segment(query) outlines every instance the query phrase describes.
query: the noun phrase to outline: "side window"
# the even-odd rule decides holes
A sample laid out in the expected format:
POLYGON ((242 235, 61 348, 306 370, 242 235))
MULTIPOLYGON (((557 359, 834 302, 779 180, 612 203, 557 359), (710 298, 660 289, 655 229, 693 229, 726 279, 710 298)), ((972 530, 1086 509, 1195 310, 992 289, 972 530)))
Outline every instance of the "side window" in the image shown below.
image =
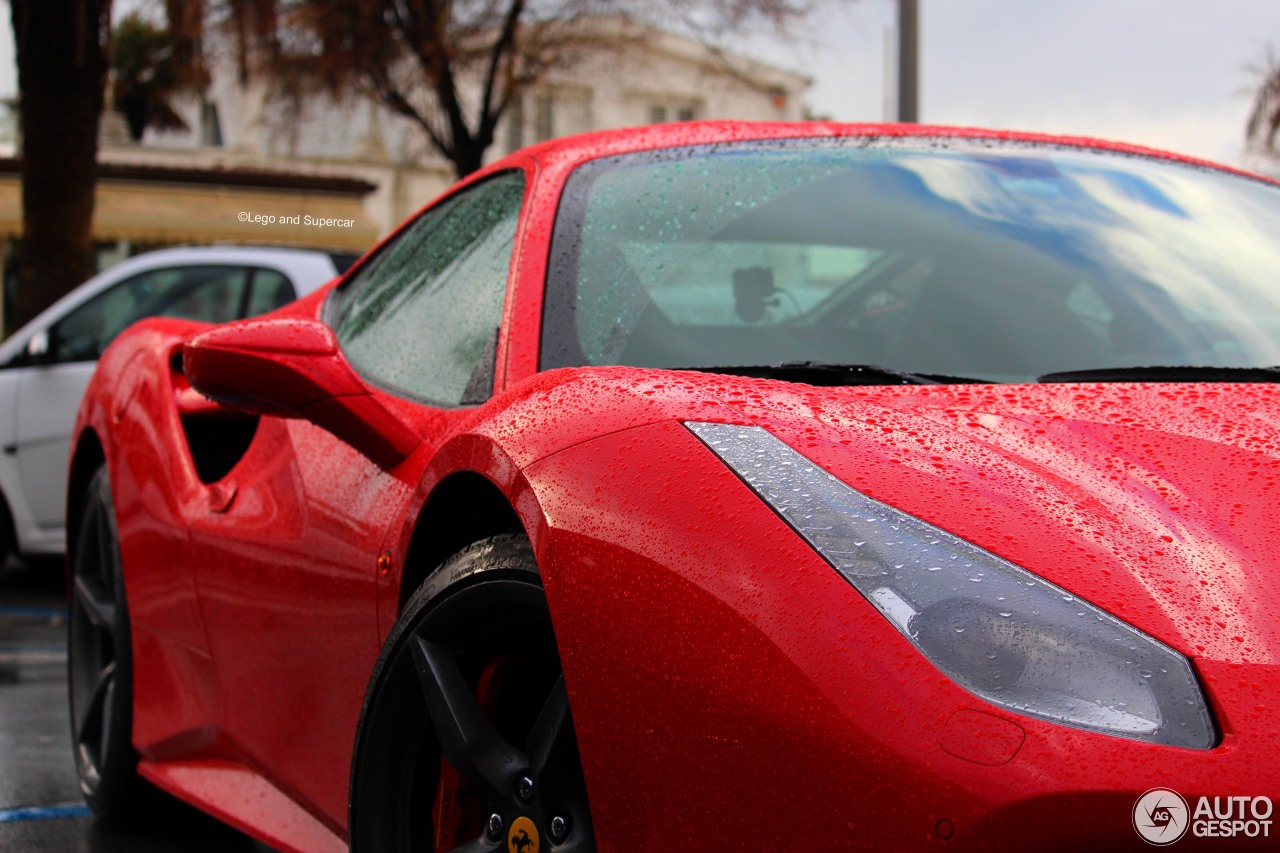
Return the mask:
POLYGON ((164 290, 143 307, 144 314, 198 320, 213 323, 227 323, 240 317, 249 271, 243 268, 209 267, 192 267, 166 271, 173 274, 158 284, 164 290))
POLYGON ((476 186, 428 211, 344 288, 344 309, 336 328, 339 340, 349 360, 369 377, 414 396, 453 406, 486 400, 492 387, 494 353, 524 186, 523 173, 505 173, 476 186))
POLYGON ((278 271, 258 268, 253 273, 250 296, 245 315, 250 317, 259 315, 283 306, 296 298, 296 292, 290 280, 283 274, 278 271))
POLYGON ((95 360, 113 339, 130 324, 144 317, 155 315, 219 322, 228 322, 238 317, 248 272, 242 267, 179 267, 148 271, 125 280, 76 309, 53 326, 50 331, 51 352, 55 363, 95 360))

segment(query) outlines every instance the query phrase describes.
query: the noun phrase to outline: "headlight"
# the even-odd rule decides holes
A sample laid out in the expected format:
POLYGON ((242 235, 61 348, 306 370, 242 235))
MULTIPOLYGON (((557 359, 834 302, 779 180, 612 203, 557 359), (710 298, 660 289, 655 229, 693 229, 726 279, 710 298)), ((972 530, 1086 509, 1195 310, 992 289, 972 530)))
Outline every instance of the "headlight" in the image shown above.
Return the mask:
POLYGON ((1019 567, 960 538, 850 488, 762 428, 690 422, 686 426, 706 444, 933 663, 959 685, 990 702, 1016 712, 1083 729, 1167 745, 1208 749, 1217 738, 1207 704, 1187 658, 1111 615, 1019 567))

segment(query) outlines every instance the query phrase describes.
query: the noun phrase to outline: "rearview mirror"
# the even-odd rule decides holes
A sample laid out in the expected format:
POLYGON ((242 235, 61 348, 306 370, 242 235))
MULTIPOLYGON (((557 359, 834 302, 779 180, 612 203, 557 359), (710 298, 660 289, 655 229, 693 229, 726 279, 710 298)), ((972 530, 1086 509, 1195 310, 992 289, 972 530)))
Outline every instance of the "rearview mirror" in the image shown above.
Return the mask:
POLYGON ((290 318, 242 321, 214 328, 186 343, 183 352, 184 372, 191 385, 202 394, 219 403, 262 415, 304 419, 324 428, 384 468, 394 467, 416 447, 420 437, 399 417, 374 396, 342 354, 333 331, 319 321, 290 318))

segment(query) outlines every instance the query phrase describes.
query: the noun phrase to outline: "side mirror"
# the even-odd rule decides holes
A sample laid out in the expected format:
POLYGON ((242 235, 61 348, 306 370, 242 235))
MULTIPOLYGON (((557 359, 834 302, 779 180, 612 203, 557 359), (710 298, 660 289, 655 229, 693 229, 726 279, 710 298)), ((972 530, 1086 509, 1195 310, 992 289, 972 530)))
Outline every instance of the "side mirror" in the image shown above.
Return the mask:
POLYGON ((46 328, 36 332, 28 341, 25 352, 29 363, 35 365, 44 364, 52 361, 51 342, 50 334, 46 328))
POLYGON ((203 395, 219 403, 263 415, 304 419, 324 428, 384 468, 395 467, 415 448, 421 438, 402 420, 373 395, 342 354, 330 327, 313 320, 279 318, 241 321, 215 328, 185 343, 183 354, 184 373, 192 386, 203 395))

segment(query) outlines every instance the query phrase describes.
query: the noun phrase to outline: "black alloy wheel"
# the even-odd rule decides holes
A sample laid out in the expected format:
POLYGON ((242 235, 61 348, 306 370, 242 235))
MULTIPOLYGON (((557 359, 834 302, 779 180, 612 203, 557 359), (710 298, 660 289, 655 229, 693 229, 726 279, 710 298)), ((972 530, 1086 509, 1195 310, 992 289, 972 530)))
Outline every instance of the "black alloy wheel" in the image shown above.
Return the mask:
POLYGON ((592 853, 595 841, 564 680, 544 596, 529 543, 522 535, 504 535, 479 542, 446 561, 412 597, 386 643, 366 696, 357 735, 351 778, 350 837, 352 851, 459 851, 473 853, 592 853))
POLYGON ((117 823, 133 823, 153 807, 149 799, 150 786, 135 773, 138 757, 131 743, 132 681, 129 626, 112 493, 105 467, 93 476, 85 495, 71 562, 68 657, 69 692, 73 745, 81 790, 95 814, 117 823))

